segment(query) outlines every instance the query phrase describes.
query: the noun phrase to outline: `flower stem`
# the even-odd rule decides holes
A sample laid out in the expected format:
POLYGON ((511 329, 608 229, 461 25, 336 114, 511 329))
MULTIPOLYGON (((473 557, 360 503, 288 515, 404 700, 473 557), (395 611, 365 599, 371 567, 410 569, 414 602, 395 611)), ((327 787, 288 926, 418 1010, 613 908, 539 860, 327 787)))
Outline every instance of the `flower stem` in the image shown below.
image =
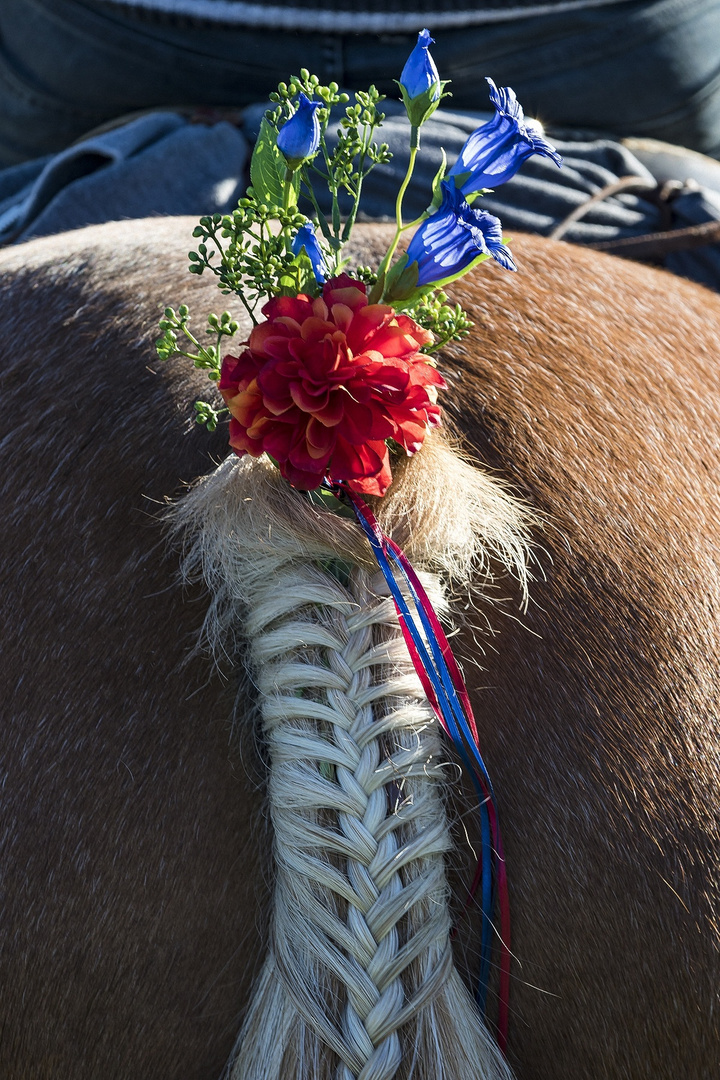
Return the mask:
POLYGON ((405 177, 399 189, 396 201, 396 232, 388 250, 379 267, 378 276, 386 272, 397 247, 403 229, 402 214, 402 202, 414 170, 415 162, 419 147, 419 129, 413 125, 411 130, 410 155, 405 177))
POLYGON ((253 325, 258 325, 258 321, 254 314, 254 310, 253 310, 246 299, 244 294, 241 290, 237 290, 237 294, 239 297, 252 321, 253 325))
MULTIPOLYGON (((352 209, 350 214, 346 221, 342 235, 342 240, 343 244, 348 240, 355 223, 359 207, 364 177, 363 171, 369 142, 369 137, 366 136, 357 170, 358 174, 358 180, 354 195, 354 200, 352 209)), ((374 128, 370 129, 370 137, 374 128)))
POLYGON ((283 210, 288 211, 290 203, 290 199, 293 186, 293 171, 289 167, 286 171, 283 193, 283 210))
POLYGON ((425 221, 430 215, 426 209, 419 217, 408 223, 403 225, 402 230, 400 230, 404 232, 417 227, 425 221))
POLYGON ((333 240, 333 235, 326 217, 320 209, 312 184, 306 172, 303 170, 301 177, 305 187, 305 192, 312 203, 318 219, 318 223, 325 239, 329 242, 333 240))

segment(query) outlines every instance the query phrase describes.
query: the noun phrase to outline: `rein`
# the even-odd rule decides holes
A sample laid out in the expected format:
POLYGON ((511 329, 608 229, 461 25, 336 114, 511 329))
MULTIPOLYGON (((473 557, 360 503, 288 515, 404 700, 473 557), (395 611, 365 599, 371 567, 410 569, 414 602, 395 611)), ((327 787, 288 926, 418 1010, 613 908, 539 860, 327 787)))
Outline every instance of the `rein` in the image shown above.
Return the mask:
POLYGON ((628 175, 608 184, 567 215, 548 235, 548 239, 561 240, 572 224, 583 219, 593 207, 620 193, 638 193, 644 199, 660 208, 664 227, 660 230, 649 233, 580 245, 598 251, 640 261, 661 261, 667 255, 678 251, 689 250, 720 242, 720 221, 713 221, 677 229, 672 228, 672 203, 680 195, 698 189, 693 180, 683 182, 672 180, 661 183, 655 183, 633 175, 628 175))

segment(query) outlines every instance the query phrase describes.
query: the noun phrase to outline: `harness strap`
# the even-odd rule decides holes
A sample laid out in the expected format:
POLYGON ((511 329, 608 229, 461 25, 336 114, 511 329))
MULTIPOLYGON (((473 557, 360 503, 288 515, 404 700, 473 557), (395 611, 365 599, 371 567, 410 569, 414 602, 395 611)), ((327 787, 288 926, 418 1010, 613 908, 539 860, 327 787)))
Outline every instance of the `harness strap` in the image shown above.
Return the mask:
POLYGON ((672 217, 671 204, 680 194, 697 189, 693 181, 670 180, 660 184, 629 174, 607 185, 573 210, 548 235, 549 239, 561 240, 571 225, 585 217, 594 206, 622 192, 640 192, 643 198, 659 207, 663 212, 665 229, 650 233, 581 245, 591 249, 626 258, 648 261, 660 260, 668 254, 720 242, 720 220, 676 229, 671 228, 672 217))
POLYGON ((592 249, 632 259, 645 260, 660 259, 673 252, 692 249, 720 242, 720 221, 713 221, 668 231, 651 233, 635 237, 625 237, 617 240, 598 242, 586 245, 592 249))

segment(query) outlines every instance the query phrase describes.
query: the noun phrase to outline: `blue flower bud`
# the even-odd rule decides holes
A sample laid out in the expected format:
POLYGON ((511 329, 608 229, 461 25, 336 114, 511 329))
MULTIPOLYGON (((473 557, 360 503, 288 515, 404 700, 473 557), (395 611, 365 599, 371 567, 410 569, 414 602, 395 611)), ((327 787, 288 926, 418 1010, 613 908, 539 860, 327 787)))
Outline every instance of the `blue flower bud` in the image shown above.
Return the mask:
POLYGON ((491 100, 496 109, 494 118, 480 127, 468 138, 448 176, 455 178, 455 182, 465 196, 489 187, 494 188, 512 178, 526 159, 535 154, 551 157, 560 168, 562 159, 553 146, 544 139, 539 131, 525 121, 524 112, 511 88, 497 88, 493 81, 488 78, 491 100))
POLYGON ((432 88, 431 100, 437 100, 441 93, 439 76, 436 66, 428 51, 430 44, 435 44, 427 29, 423 29, 418 35, 418 40, 403 69, 399 82, 401 88, 405 90, 410 101, 420 96, 432 88))
POLYGON ((506 269, 515 270, 516 266, 509 250, 503 242, 501 223, 494 215, 470 207, 453 181, 445 179, 441 184, 443 199, 440 208, 417 229, 407 250, 408 267, 415 261, 418 265, 418 287, 445 284, 466 272, 482 256, 491 256, 506 269))
POLYGON ((311 262, 313 273, 318 284, 323 284, 327 278, 327 270, 323 254, 318 242, 313 225, 307 221, 298 231, 293 239, 291 247, 292 253, 297 256, 303 248, 311 262))
POLYGON ((435 64, 428 50, 433 41, 427 29, 423 29, 419 34, 417 43, 406 63, 398 83, 410 122, 413 128, 419 129, 423 122, 429 118, 438 106, 443 95, 443 89, 446 83, 441 81, 435 64))
POLYGON ((315 156, 319 149, 320 137, 320 127, 316 111, 322 103, 309 100, 304 93, 300 92, 298 108, 279 131, 277 145, 285 157, 291 169, 295 169, 304 161, 315 156))

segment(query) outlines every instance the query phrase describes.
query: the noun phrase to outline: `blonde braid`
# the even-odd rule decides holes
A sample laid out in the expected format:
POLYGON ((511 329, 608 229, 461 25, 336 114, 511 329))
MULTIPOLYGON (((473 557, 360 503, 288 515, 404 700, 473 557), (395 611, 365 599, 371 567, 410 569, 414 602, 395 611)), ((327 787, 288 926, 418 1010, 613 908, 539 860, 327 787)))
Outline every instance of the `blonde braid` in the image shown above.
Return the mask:
MULTIPOLYGON (((211 638, 218 639, 228 626, 244 620, 271 764, 268 793, 275 838, 275 892, 270 951, 233 1058, 232 1080, 507 1080, 508 1071, 453 966, 444 856, 451 843, 441 798, 442 771, 437 726, 409 658, 384 581, 375 571, 356 526, 308 506, 296 493, 282 490, 259 462, 226 465, 195 491, 181 514, 181 526, 196 528, 198 539, 189 556, 190 568, 202 566, 213 593, 211 638)), ((426 574, 425 583, 438 607, 444 604, 437 576, 426 574)))

